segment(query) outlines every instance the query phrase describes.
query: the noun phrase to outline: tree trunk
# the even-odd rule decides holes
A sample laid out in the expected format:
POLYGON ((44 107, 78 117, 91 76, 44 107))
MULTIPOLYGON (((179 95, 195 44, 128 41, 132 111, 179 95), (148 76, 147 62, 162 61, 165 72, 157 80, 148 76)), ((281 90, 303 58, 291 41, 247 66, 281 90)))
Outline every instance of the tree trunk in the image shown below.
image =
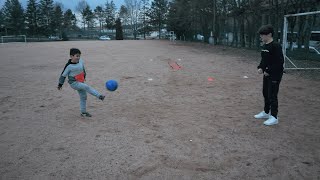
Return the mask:
POLYGON ((301 16, 299 16, 298 19, 298 28, 299 26, 298 33, 298 44, 297 42, 298 46, 298 49, 300 49, 303 43, 304 39, 304 34, 303 30, 305 25, 305 17, 301 16))
POLYGON ((279 30, 279 20, 280 10, 282 9, 279 9, 279 5, 278 0, 275 0, 275 11, 272 13, 276 13, 274 15, 274 20, 273 24, 274 30, 274 35, 273 35, 275 43, 276 42, 278 42, 279 36, 278 32, 279 30))
POLYGON ((161 27, 160 22, 158 26, 159 35, 159 39, 161 39, 161 27))
POLYGON ((240 39, 241 47, 245 47, 245 31, 244 28, 245 30, 244 23, 244 16, 243 14, 240 18, 240 39))
POLYGON ((307 17, 306 15, 306 18, 304 32, 305 37, 304 42, 305 53, 306 57, 304 58, 308 59, 309 53, 309 48, 311 35, 311 31, 314 25, 316 20, 315 21, 315 16, 308 15, 307 17))
POLYGON ((214 39, 214 43, 216 46, 218 38, 217 25, 218 24, 217 21, 217 5, 216 7, 217 0, 213 0, 213 24, 214 22, 213 26, 214 26, 212 30, 214 31, 213 33, 214 39))
POLYGON ((159 17, 159 23, 158 27, 159 33, 159 39, 161 39, 161 17, 159 15, 158 19, 159 17))
POLYGON ((237 28, 238 30, 237 25, 237 21, 236 17, 233 17, 233 37, 232 41, 231 46, 233 46, 237 47, 238 45, 238 33, 237 28))
POLYGON ((279 36, 280 40, 281 45, 283 42, 283 31, 284 25, 283 26, 284 22, 285 9, 284 0, 281 0, 280 5, 281 3, 280 7, 280 11, 279 20, 280 34, 279 32, 280 38, 279 36))
MULTIPOLYGON (((262 16, 257 15, 255 20, 254 21, 256 25, 256 29, 258 29, 262 24, 262 16)), ((256 32, 255 35, 255 45, 258 50, 260 47, 260 37, 256 32)))
POLYGON ((253 34, 252 31, 253 31, 251 27, 252 27, 250 20, 249 20, 247 16, 246 20, 247 24, 247 31, 248 35, 247 33, 248 39, 248 47, 251 48, 252 46, 252 38, 253 40, 252 35, 253 34))
POLYGON ((289 44, 289 49, 292 49, 293 43, 295 39, 297 42, 296 35, 295 33, 294 35, 294 30, 295 24, 297 20, 297 17, 289 17, 288 20, 288 24, 289 22, 288 27, 290 31, 290 34, 287 34, 290 36, 287 36, 291 38, 289 38, 290 46, 289 44))

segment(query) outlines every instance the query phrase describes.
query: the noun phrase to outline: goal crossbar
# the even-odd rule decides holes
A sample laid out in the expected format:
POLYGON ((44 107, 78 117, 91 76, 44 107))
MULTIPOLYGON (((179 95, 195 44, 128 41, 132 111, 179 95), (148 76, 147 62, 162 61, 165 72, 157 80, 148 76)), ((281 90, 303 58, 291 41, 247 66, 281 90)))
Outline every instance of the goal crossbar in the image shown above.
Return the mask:
POLYGON ((294 67, 295 68, 285 68, 285 62, 284 64, 284 68, 287 69, 298 69, 302 70, 311 69, 319 69, 320 71, 320 68, 301 68, 297 67, 297 66, 286 54, 287 41, 288 29, 288 17, 299 16, 312 15, 316 14, 320 14, 320 11, 312 11, 314 12, 298 13, 294 14, 290 14, 284 15, 284 19, 283 34, 282 48, 284 59, 289 61, 294 67))
POLYGON ((283 16, 286 17, 299 16, 308 15, 319 14, 320 12, 320 11, 313 11, 313 12, 299 13, 293 14, 289 14, 283 16))

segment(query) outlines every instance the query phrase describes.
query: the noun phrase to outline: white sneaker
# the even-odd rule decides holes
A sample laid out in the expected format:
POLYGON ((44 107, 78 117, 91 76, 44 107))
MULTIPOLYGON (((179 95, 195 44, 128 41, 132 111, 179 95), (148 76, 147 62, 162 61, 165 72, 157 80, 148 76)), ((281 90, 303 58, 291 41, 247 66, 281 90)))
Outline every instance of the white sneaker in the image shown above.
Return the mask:
POLYGON ((278 119, 271 115, 269 119, 265 121, 264 120, 264 125, 270 126, 273 125, 278 124, 278 119))
POLYGON ((266 118, 266 119, 270 118, 270 113, 268 114, 265 113, 265 111, 263 111, 258 114, 254 115, 255 118, 260 119, 266 118))

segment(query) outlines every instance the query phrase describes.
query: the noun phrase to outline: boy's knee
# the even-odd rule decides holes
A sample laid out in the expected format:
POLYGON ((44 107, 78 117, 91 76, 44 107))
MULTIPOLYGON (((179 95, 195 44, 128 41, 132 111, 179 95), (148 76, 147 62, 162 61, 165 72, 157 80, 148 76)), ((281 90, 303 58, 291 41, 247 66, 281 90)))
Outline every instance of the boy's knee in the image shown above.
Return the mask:
POLYGON ((87 96, 83 96, 81 97, 80 98, 81 101, 86 101, 87 100, 87 96))
POLYGON ((86 93, 83 97, 84 100, 87 100, 87 95, 86 93))

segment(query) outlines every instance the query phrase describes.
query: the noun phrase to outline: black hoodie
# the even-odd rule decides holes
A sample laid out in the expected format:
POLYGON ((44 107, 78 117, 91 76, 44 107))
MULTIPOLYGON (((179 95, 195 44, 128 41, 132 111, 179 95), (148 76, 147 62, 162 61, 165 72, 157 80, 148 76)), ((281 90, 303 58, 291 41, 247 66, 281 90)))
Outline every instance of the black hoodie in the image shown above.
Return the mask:
POLYGON ((260 67, 263 71, 268 73, 273 81, 280 81, 282 77, 283 72, 284 56, 283 58, 282 48, 280 44, 276 42, 272 41, 271 43, 265 44, 262 46, 261 55, 261 61, 258 67, 258 70, 260 67))

